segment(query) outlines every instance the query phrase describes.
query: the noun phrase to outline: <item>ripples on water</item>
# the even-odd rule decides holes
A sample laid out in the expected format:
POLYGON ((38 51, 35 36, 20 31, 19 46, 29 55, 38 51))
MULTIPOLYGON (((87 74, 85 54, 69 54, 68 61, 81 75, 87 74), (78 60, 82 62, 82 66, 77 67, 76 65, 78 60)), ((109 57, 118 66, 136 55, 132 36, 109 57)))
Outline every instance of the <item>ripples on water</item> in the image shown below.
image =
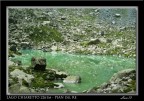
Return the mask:
MULTIPOLYGON (((81 92, 85 90, 87 90, 95 86, 97 86, 109 80, 113 74, 121 70, 129 68, 135 68, 135 59, 126 58, 113 56, 108 56, 90 55, 77 55, 65 53, 58 52, 43 52, 39 50, 24 50, 22 51, 23 55, 21 56, 17 56, 14 58, 12 59, 16 59, 21 60, 23 65, 30 65, 31 56, 32 57, 45 57, 47 60, 47 68, 52 68, 64 71, 72 75, 77 75, 81 76, 82 80, 83 81, 79 84, 64 84, 66 88, 71 89, 69 90, 81 92)), ((54 90, 58 92, 61 90, 54 90)))

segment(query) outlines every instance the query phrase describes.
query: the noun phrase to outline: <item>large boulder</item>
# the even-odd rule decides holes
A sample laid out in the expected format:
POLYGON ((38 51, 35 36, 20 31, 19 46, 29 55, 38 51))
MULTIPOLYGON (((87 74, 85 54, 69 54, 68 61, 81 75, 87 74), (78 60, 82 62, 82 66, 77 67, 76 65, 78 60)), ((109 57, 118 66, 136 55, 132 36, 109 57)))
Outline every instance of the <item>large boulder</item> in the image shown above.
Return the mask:
POLYGON ((34 57, 32 57, 31 60, 31 65, 33 69, 34 67, 34 70, 45 71, 46 69, 46 64, 47 66, 46 62, 46 59, 44 58, 40 58, 38 59, 34 57))
POLYGON ((10 72, 10 76, 13 78, 18 79, 18 81, 17 82, 22 85, 23 85, 23 81, 26 82, 29 86, 34 78, 34 76, 26 73, 18 69, 13 70, 15 71, 10 72))
POLYGON ((65 86, 61 83, 53 83, 59 86, 54 86, 54 88, 63 88, 65 86))
POLYGON ((65 72, 56 70, 57 69, 52 69, 52 71, 55 71, 55 78, 58 79, 63 79, 67 77, 69 75, 65 72))
POLYGON ((42 74, 44 75, 44 79, 49 80, 55 80, 56 77, 54 76, 56 75, 55 71, 50 71, 52 70, 48 71, 49 72, 42 74))
POLYGON ((15 85, 11 85, 9 88, 9 93, 16 94, 20 94, 18 93, 24 94, 31 93, 31 92, 28 87, 22 86, 19 84, 13 84, 15 85))
POLYGON ((80 76, 70 76, 66 77, 63 81, 65 83, 80 83, 81 81, 81 80, 80 76))
POLYGON ((110 82, 115 82, 117 79, 129 76, 131 73, 135 73, 136 71, 133 69, 126 69, 121 71, 120 71, 117 73, 116 73, 111 77, 110 82))
POLYGON ((88 91, 85 92, 88 93, 136 93, 136 70, 134 69, 127 69, 120 71, 117 73, 115 73, 107 83, 103 83, 102 85, 98 87, 94 87, 94 88, 88 91))

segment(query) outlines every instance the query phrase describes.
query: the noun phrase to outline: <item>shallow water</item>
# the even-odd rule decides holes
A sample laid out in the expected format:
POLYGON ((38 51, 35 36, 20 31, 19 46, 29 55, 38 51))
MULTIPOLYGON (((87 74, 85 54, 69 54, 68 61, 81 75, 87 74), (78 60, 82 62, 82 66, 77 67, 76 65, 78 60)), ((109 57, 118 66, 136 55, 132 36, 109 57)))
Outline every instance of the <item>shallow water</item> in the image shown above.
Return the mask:
MULTIPOLYGON (((135 68, 136 66, 135 59, 129 58, 120 57, 116 56, 109 56, 91 55, 85 55, 71 54, 59 52, 43 52, 39 50, 25 50, 21 51, 23 55, 21 56, 16 56, 16 57, 12 59, 16 59, 21 60, 23 65, 30 65, 31 56, 32 57, 45 57, 47 60, 47 68, 51 68, 56 69, 67 72, 68 74, 73 75, 79 75, 82 79, 80 84, 67 84, 63 83, 65 86, 65 88, 61 89, 54 89, 56 90, 51 89, 50 92, 61 92, 67 88, 72 91, 83 92, 81 91, 87 90, 93 87, 98 86, 103 83, 108 81, 114 73, 115 73, 121 70, 129 68, 135 68)), ((57 80, 56 82, 58 82, 57 80)))

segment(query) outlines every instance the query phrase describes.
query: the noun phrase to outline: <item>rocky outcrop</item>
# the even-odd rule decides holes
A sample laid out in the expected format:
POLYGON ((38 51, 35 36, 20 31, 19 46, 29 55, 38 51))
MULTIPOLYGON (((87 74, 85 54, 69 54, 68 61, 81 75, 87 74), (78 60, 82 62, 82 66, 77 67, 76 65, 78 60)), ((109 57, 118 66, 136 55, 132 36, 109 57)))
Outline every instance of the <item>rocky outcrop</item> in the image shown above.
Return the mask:
POLYGON ((26 94, 31 93, 31 92, 28 87, 22 86, 19 84, 13 84, 15 85, 11 85, 9 88, 9 92, 13 94, 20 94, 18 93, 22 94, 26 94))
POLYGON ((120 79, 124 79, 126 76, 126 79, 130 79, 131 78, 135 80, 137 78, 133 78, 135 77, 136 70, 132 69, 125 69, 127 70, 118 71, 120 72, 116 73, 111 77, 110 82, 117 82, 119 78, 120 79))
POLYGON ((55 80, 56 79, 56 75, 55 71, 50 70, 45 73, 42 75, 45 75, 45 78, 44 76, 45 80, 55 80))
POLYGON ((50 69, 55 72, 55 78, 57 79, 61 79, 61 80, 67 77, 69 75, 65 72, 54 69, 50 69))
POLYGON ((63 81, 65 83, 80 83, 81 81, 81 80, 80 76, 70 76, 66 77, 63 81))
POLYGON ((38 59, 34 57, 32 57, 31 60, 31 65, 33 69, 34 67, 34 70, 38 70, 43 71, 46 69, 46 59, 44 58, 40 58, 38 59))
POLYGON ((87 91, 83 91, 87 93, 136 93, 136 70, 134 69, 127 69, 125 70, 119 71, 119 72, 114 74, 108 82, 109 83, 103 83, 101 86, 97 87, 94 88, 87 91))
POLYGON ((26 73, 18 69, 13 70, 15 71, 10 72, 10 74, 11 78, 16 79, 17 79, 16 83, 17 82, 21 85, 23 85, 23 82, 26 82, 29 86, 34 78, 34 76, 26 73))

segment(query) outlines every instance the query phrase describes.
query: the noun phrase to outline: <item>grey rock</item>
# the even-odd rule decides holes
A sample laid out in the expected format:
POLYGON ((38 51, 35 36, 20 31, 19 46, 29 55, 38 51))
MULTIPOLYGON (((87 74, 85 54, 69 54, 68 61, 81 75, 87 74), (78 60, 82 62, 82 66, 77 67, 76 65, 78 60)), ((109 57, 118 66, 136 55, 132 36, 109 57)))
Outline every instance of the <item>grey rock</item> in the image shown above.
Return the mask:
POLYGON ((19 84, 15 84, 9 87, 9 92, 12 94, 20 94, 18 93, 24 94, 31 93, 28 87, 22 86, 19 84))
POLYGON ((8 92, 11 93, 19 93, 18 89, 19 90, 21 86, 20 84, 13 84, 15 85, 11 85, 9 88, 8 92))
POLYGON ((14 65, 14 62, 9 60, 8 61, 8 66, 14 65))
POLYGON ((32 57, 31 60, 31 65, 34 69, 35 70, 43 71, 46 70, 46 64, 47 66, 46 62, 46 59, 44 58, 38 58, 38 59, 34 57, 32 57))
POLYGON ((76 91, 71 91, 71 93, 79 93, 76 91))
POLYGON ((66 16, 62 16, 61 19, 62 20, 66 20, 66 16))
POLYGON ((107 43, 111 43, 113 41, 111 39, 107 39, 107 43))
POLYGON ((81 78, 78 76, 70 76, 66 77, 63 81, 65 83, 80 83, 81 82, 81 78))
POLYGON ((132 73, 136 72, 135 69, 127 69, 120 71, 112 76, 110 80, 110 81, 114 81, 118 78, 123 78, 124 76, 124 78, 128 76, 132 73))
POLYGON ((100 42, 100 40, 98 39, 91 39, 89 43, 88 41, 88 45, 99 44, 100 42))
POLYGON ((26 93, 31 93, 28 87, 22 86, 21 86, 19 90, 19 93, 28 94, 26 93))
POLYGON ((13 78, 17 78, 20 85, 22 85, 23 79, 25 81, 30 85, 31 82, 34 78, 34 76, 26 73, 18 69, 13 70, 15 71, 10 72, 10 76, 13 78))
POLYGON ((53 83, 59 86, 54 86, 54 88, 64 88, 64 85, 61 83, 53 83))
POLYGON ((8 81, 8 85, 10 86, 16 83, 12 78, 9 78, 8 81))
POLYGON ((137 92, 133 91, 129 91, 131 92, 126 92, 130 94, 135 94, 137 92))
POLYGON ((116 12, 115 17, 120 17, 121 15, 117 13, 116 12))
POLYGON ((117 22, 113 21, 110 23, 114 24, 117 22))

